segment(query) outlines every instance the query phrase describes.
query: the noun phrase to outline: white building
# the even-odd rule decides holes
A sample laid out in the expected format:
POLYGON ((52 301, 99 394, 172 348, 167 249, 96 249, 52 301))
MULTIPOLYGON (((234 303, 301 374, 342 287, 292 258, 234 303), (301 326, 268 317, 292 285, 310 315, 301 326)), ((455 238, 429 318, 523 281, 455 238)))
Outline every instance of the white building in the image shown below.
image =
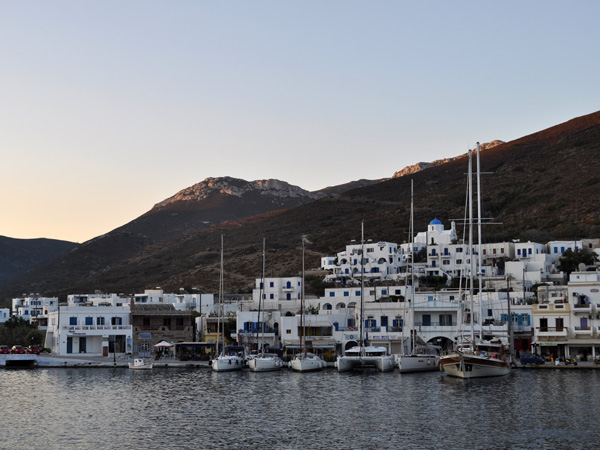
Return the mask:
POLYGON ((49 312, 55 310, 58 304, 58 298, 54 297, 26 296, 28 297, 12 298, 12 314, 15 316, 20 317, 29 322, 40 320, 42 318, 47 318, 49 312))
POLYGON ((566 295, 561 297, 559 292, 555 297, 542 297, 544 303, 534 305, 535 351, 539 354, 559 356, 561 357, 576 356, 592 361, 600 352, 600 272, 573 272, 570 277, 566 295))
POLYGON ((0 308, 0 325, 5 323, 10 317, 10 309, 6 308, 0 308))
POLYGON ((515 252, 514 257, 520 260, 529 260, 533 259, 538 255, 547 254, 547 245, 542 244, 529 241, 527 242, 516 242, 514 245, 515 252))
POLYGON ((170 304, 174 305, 175 309, 180 311, 191 310, 195 310, 204 313, 209 313, 213 311, 214 303, 214 294, 197 294, 181 293, 177 294, 171 293, 165 293, 160 289, 145 290, 143 294, 134 294, 134 302, 137 304, 170 304))
POLYGON ((132 351, 132 327, 130 321, 130 305, 116 306, 106 304, 106 306, 87 306, 77 305, 61 306, 57 310, 49 312, 45 347, 50 348, 54 354, 65 356, 77 354, 86 354, 92 356, 102 356, 107 357, 132 351))
POLYGON ((568 250, 574 251, 577 249, 582 249, 583 245, 582 241, 572 240, 568 241, 551 241, 547 243, 548 252, 550 259, 553 263, 557 262, 565 251, 568 250))
POLYGON ((388 242, 367 242, 363 244, 353 244, 346 246, 346 250, 337 254, 332 262, 331 257, 322 258, 321 263, 321 268, 333 272, 326 276, 326 281, 340 281, 345 284, 358 284, 363 273, 365 280, 381 280, 396 279, 401 270, 406 264, 399 252, 397 244, 388 242), (364 258, 361 258, 363 247, 365 252, 364 258))

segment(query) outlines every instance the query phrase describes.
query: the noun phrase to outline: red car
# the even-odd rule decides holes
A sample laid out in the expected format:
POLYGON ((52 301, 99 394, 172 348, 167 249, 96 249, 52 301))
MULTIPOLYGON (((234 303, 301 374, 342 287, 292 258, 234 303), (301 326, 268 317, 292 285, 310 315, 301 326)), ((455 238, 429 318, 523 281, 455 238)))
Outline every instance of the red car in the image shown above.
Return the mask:
POLYGON ((0 345, 0 354, 10 354, 10 348, 6 345, 0 345))
POLYGON ((36 345, 30 345, 29 347, 28 345, 27 352, 29 354, 34 354, 39 355, 40 353, 40 348, 36 345))
POLYGON ((24 354, 26 353, 26 349, 23 346, 19 345, 14 345, 11 350, 11 353, 14 354, 24 354))

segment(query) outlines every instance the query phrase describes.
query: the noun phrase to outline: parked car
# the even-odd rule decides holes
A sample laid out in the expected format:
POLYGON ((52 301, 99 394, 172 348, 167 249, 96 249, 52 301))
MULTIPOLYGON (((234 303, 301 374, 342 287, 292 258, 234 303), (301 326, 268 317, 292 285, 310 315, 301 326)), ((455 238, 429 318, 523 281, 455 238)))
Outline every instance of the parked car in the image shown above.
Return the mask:
POLYGON ((520 360, 522 364, 527 365, 525 364, 541 365, 545 363, 545 359, 542 357, 537 355, 531 354, 524 354, 520 356, 520 360))
POLYGON ((0 354, 10 354, 10 348, 6 345, 0 345, 0 354))
POLYGON ((40 350, 39 346, 35 345, 30 345, 29 347, 28 345, 27 352, 29 354, 34 354, 38 355, 40 354, 40 350))
POLYGON ((19 345, 14 345, 11 350, 11 353, 14 354, 23 354, 27 353, 25 348, 23 346, 19 345))

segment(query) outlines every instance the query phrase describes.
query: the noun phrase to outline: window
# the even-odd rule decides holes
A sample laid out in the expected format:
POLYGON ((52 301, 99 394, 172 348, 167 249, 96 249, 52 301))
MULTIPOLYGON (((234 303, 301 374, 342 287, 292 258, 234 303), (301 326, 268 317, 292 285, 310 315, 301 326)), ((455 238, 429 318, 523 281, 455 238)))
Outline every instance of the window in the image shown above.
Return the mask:
POLYGON ((274 299, 274 295, 272 292, 269 297, 270 299, 274 299))
POLYGON ((70 317, 69 321, 69 325, 72 326, 76 326, 77 324, 77 317, 70 317))
POLYGON ((462 247, 457 247, 456 250, 457 253, 462 253, 463 251, 462 247))
POLYGON ((349 291, 344 291, 343 296, 345 297, 349 297, 349 293, 350 295, 349 291))
POLYGON ((120 317, 112 317, 111 322, 112 325, 122 325, 122 318, 120 317))
POLYGON ((274 282, 270 282, 269 285, 272 289, 274 286, 274 282))
POLYGON ((431 326, 431 315, 429 314, 424 314, 422 320, 423 327, 424 326, 431 326))
POLYGON ((86 317, 85 320, 85 325, 93 325, 93 317, 86 317))
POLYGON ((517 255, 519 255, 520 257, 521 253, 521 249, 517 249, 517 255))
POLYGON ((96 321, 97 325, 104 325, 105 323, 105 318, 103 317, 97 317, 96 321))
POLYGON ((452 315, 450 314, 440 314, 439 317, 439 322, 440 326, 452 326, 452 315))
POLYGON ((163 326, 168 327, 172 326, 171 325, 171 319, 169 318, 164 318, 163 321, 163 326))
POLYGON ((334 297, 335 296, 335 292, 331 291, 330 290, 329 295, 330 297, 334 297))
POLYGON ((292 333, 292 330, 290 329, 286 329, 286 334, 288 334, 288 335, 292 333))

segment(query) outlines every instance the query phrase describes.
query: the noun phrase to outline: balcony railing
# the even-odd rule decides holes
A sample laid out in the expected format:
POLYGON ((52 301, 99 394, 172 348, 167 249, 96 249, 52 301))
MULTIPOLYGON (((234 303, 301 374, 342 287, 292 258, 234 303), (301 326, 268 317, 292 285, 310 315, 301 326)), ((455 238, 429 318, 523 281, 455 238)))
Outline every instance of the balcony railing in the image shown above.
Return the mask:
POLYGON ((558 338, 556 337, 565 338, 568 336, 568 328, 564 327, 549 327, 541 326, 536 328, 536 335, 540 337, 553 338, 558 338))

